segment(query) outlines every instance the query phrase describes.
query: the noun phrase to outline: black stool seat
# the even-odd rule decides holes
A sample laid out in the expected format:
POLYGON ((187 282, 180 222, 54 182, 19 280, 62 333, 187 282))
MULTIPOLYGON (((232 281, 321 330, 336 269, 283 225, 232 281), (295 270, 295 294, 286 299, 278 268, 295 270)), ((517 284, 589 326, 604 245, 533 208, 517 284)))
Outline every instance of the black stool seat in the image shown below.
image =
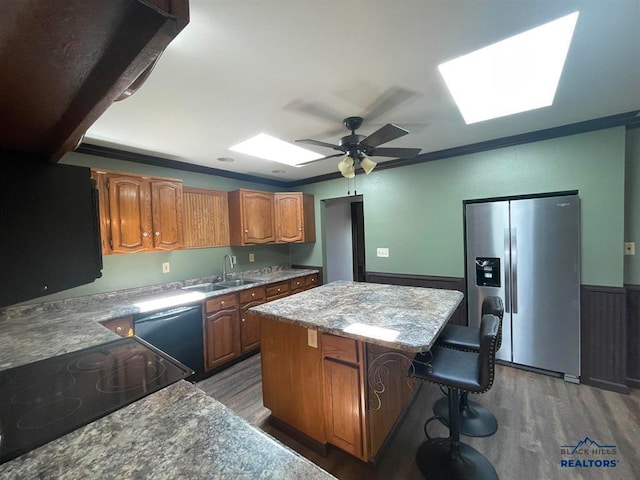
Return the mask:
POLYGON ((475 328, 453 324, 446 325, 443 331, 437 339, 437 344, 442 345, 446 344, 447 347, 460 350, 477 351, 479 350, 479 333, 477 328, 475 328))
POLYGON ((493 384, 496 346, 500 321, 495 315, 487 314, 482 317, 478 342, 480 347, 478 352, 456 350, 435 345, 429 353, 417 355, 413 364, 412 374, 416 377, 448 388, 449 417, 448 421, 450 432, 449 439, 432 439, 427 432, 427 427, 431 421, 439 417, 433 417, 425 423, 425 430, 428 440, 421 445, 416 455, 417 464, 425 478, 436 480, 497 480, 498 476, 490 462, 478 451, 472 447, 460 442, 460 393, 475 392, 480 393, 488 390, 493 384))

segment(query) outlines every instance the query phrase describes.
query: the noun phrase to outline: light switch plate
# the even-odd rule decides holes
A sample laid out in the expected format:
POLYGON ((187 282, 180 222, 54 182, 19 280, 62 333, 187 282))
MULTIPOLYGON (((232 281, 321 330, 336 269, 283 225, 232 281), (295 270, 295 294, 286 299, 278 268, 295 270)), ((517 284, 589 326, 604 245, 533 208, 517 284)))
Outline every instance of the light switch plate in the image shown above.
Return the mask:
POLYGON ((308 329, 308 346, 315 348, 318 348, 317 331, 312 329, 308 329))
POLYGON ((249 253, 249 262, 254 262, 255 260, 254 253, 249 253))
POLYGON ((385 257, 385 258, 389 257, 389 249, 387 248, 377 248, 377 257, 385 257))
POLYGON ((625 242, 624 245, 624 254, 627 255, 635 255, 635 242, 625 242))
POLYGON ((163 273, 169 273, 170 271, 170 263, 168 262, 164 262, 166 263, 162 263, 162 269, 163 273))

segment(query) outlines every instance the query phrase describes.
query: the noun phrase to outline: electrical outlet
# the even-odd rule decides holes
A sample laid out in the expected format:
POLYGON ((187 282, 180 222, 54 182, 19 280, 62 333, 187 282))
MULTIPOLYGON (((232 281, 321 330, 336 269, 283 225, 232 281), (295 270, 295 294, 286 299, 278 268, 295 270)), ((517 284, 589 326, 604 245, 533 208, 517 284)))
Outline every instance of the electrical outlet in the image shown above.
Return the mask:
POLYGON ((635 242, 625 242, 624 245, 624 254, 627 255, 635 255, 635 242))
POLYGON ((387 248, 377 248, 377 257, 389 257, 389 249, 387 248))
POLYGON ((234 265, 237 264, 237 258, 234 254, 232 257, 231 255, 232 261, 232 262, 234 265))
POLYGON ((170 263, 168 262, 164 262, 166 263, 162 263, 162 272, 165 273, 169 273, 170 271, 170 263))
POLYGON ((308 346, 315 348, 318 348, 317 330, 308 329, 308 346))
POLYGON ((249 262, 254 262, 255 260, 254 253, 249 253, 249 262))

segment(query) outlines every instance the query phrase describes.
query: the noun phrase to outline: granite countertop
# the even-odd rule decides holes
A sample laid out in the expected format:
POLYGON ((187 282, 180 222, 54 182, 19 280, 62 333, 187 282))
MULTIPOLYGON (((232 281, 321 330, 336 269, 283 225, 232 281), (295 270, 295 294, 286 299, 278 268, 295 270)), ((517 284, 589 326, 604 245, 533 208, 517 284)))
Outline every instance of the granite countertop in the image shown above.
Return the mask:
POLYGON ((463 298, 463 294, 459 291, 344 281, 334 282, 288 297, 251 308, 250 311, 265 317, 296 324, 324 332, 410 352, 428 351, 463 298))
POLYGON ((0 466, 0 477, 15 479, 70 479, 89 478, 112 479, 173 479, 177 478, 247 480, 260 479, 331 479, 335 478, 306 459, 250 425, 226 407, 187 382, 181 381, 0 466))
MULTIPOLYGON (((187 478, 220 479, 332 479, 332 476, 247 422, 188 382, 180 381, 113 413, 31 451, 0 466, 0 478, 31 479, 117 478, 122 479, 156 478, 160 479, 187 478)), ((248 275, 255 283, 204 294, 180 291, 180 287, 188 283, 182 282, 54 302, 5 309, 0 312, 0 370, 6 369, 108 342, 119 337, 97 322, 144 311, 138 304, 148 301, 190 295, 185 303, 184 296, 171 305, 201 302, 207 298, 316 273, 318 270, 296 269, 248 275)))
POLYGON ((251 279, 254 283, 206 293, 180 290, 184 282, 175 282, 171 284, 79 298, 7 309, 0 313, 0 370, 9 368, 96 345, 119 337, 98 323, 107 320, 144 312, 148 312, 202 302, 206 299, 268 284, 300 277, 319 272, 312 269, 284 269, 266 273, 256 273, 240 274, 236 277, 251 279))

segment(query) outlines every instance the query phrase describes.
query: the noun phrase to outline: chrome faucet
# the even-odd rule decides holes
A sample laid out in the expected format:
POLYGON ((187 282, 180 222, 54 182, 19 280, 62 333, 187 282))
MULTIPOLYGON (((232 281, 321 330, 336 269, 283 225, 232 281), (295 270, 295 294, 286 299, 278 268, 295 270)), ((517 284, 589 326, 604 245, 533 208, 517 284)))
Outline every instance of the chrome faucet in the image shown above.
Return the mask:
POLYGON ((234 264, 233 259, 229 254, 225 254, 223 258, 223 270, 222 277, 224 282, 225 280, 226 282, 228 273, 226 269, 227 261, 227 257, 229 260, 229 268, 231 271, 234 267, 234 264))

